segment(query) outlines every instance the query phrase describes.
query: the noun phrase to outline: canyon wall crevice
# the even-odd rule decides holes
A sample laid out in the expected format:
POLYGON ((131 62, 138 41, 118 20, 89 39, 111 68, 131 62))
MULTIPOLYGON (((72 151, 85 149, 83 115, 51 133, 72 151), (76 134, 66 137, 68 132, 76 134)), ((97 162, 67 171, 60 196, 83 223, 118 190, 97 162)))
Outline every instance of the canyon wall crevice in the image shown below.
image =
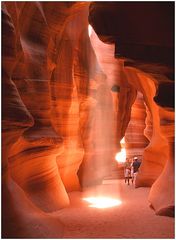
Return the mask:
MULTIPOLYGON (((57 131, 57 126, 54 121, 53 106, 52 78, 55 70, 59 64, 56 60, 61 52, 56 52, 56 48, 63 52, 65 46, 60 46, 63 36, 65 27, 69 16, 77 14, 82 8, 85 8, 85 4, 75 4, 75 10, 72 4, 62 3, 58 8, 52 3, 37 3, 26 2, 22 3, 3 3, 3 81, 3 140, 3 177, 3 237, 61 237, 63 230, 63 225, 53 217, 49 216, 45 212, 57 210, 68 205, 69 201, 65 186, 56 161, 56 157, 64 152, 64 136, 61 131, 57 131), (33 231, 34 225, 38 225, 38 232, 33 231), (57 46, 54 40, 58 39, 57 46)), ((64 89, 70 97, 70 101, 67 105, 66 111, 69 111, 72 100, 72 91, 73 86, 71 85, 70 91, 64 89)), ((72 77, 72 62, 65 70, 70 71, 72 77)), ((66 75, 66 82, 70 79, 70 75, 66 75)), ((67 58, 66 64, 70 58, 66 51, 67 58)), ((62 91, 62 88, 58 88, 57 92, 62 91)), ((60 76, 56 77, 62 83, 60 76)), ((67 175, 67 179, 74 178, 67 175)), ((82 159, 82 149, 81 151, 81 161, 82 159)))
MULTIPOLYGON (((119 60, 121 78, 125 78, 124 82, 127 82, 132 85, 134 89, 142 93, 146 108, 147 117, 146 120, 146 127, 144 130, 144 134, 150 142, 144 150, 142 158, 142 164, 139 170, 136 183, 136 187, 145 186, 151 186, 149 200, 152 206, 155 210, 157 214, 173 216, 174 212, 174 177, 173 160, 174 156, 173 151, 174 140, 173 139, 173 132, 174 124, 173 120, 174 110, 174 72, 173 49, 174 43, 173 39, 174 27, 174 7, 172 3, 122 3, 91 3, 89 9, 89 21, 100 39, 107 44, 115 44, 114 56, 119 60), (165 112, 164 117, 162 112, 165 112)), ((124 109, 127 113, 130 111, 124 109)))
MULTIPOLYGON (((174 198, 174 150, 174 130, 173 79, 172 57, 169 52, 173 45, 172 40, 172 28, 168 12, 172 12, 172 5, 153 4, 152 11, 156 12, 156 6, 161 10, 156 16, 167 15, 163 28, 169 33, 164 35, 161 30, 158 36, 150 34, 150 29, 139 31, 138 21, 133 22, 127 17, 130 6, 120 3, 120 15, 116 16, 116 7, 119 12, 118 3, 107 3, 108 7, 102 3, 74 2, 2 2, 2 140, 2 173, 3 237, 36 238, 62 238, 64 228, 63 224, 49 213, 68 206, 69 202, 68 191, 78 191, 85 187, 102 182, 103 178, 109 176, 115 153, 120 150, 120 142, 126 133, 127 143, 127 151, 130 157, 134 154, 134 144, 139 152, 143 152, 142 164, 137 178, 136 187, 151 186, 149 200, 157 214, 173 216, 174 198), (128 141, 128 134, 131 135, 130 125, 136 118, 145 119, 146 127, 140 124, 140 133, 128 141), (124 41, 128 35, 127 29, 133 29, 137 23, 134 40, 129 37, 129 42, 124 41), (89 37, 88 30, 89 20, 95 29, 89 37), (130 27, 121 29, 121 23, 125 18, 130 27), (150 50, 150 54, 146 54, 141 44, 145 46, 150 50), (136 53, 130 50, 129 45, 136 49, 136 53), (107 44, 98 40, 97 35, 102 40, 107 44), (144 59, 139 60, 144 52, 144 59), (115 26, 111 21, 111 16, 114 20, 115 26), (165 97, 165 88, 168 97, 165 97), (135 41, 140 38, 140 43, 135 41), (34 230, 38 225, 38 231, 34 230), (106 43, 116 43, 111 45, 106 43)), ((158 20, 154 23, 154 27, 160 24, 158 20)))
POLYGON ((106 76, 99 65, 88 35, 88 3, 82 3, 26 2, 5 2, 2 9, 3 15, 3 123, 3 165, 3 237, 62 237, 64 225, 47 213, 58 210, 69 205, 68 191, 78 191, 83 187, 100 182, 109 173, 109 165, 113 158, 111 133, 113 134, 111 123, 107 117, 113 114, 111 93, 107 87, 106 76), (38 228, 38 232, 33 231, 36 224, 38 228), (104 130, 104 125, 108 126, 104 130))

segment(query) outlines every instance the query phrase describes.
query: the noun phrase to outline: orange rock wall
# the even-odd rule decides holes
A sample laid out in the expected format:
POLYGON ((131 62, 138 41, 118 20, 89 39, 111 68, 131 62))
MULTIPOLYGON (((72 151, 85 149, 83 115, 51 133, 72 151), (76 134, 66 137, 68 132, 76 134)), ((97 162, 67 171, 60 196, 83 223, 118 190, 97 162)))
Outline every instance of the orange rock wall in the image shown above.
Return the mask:
MULTIPOLYGON (((149 3, 143 2, 138 3, 114 2, 109 3, 103 2, 94 2, 90 4, 89 13, 89 21, 102 41, 108 44, 115 43, 115 51, 113 55, 119 60, 121 72, 121 79, 133 86, 133 89, 142 93, 146 108, 147 117, 146 120, 146 126, 144 133, 150 142, 144 150, 142 164, 136 182, 136 186, 152 186, 149 199, 157 214, 161 214, 170 215, 174 214, 174 206, 173 202, 174 196, 174 189, 173 160, 174 156, 173 145, 173 138, 169 139, 167 134, 172 136, 174 104, 174 36, 174 4, 170 2, 165 3, 153 2, 149 3), (165 112, 165 119, 163 122, 163 116, 160 111, 161 106, 163 110, 168 112, 168 116, 165 112), (168 133, 162 131, 163 129, 167 129, 168 133)), ((128 107, 120 106, 127 115, 123 124, 125 130, 120 126, 120 130, 124 134, 129 120, 128 118, 129 112, 128 107)), ((124 102, 127 100, 124 95, 124 102)))
POLYGON ((138 155, 142 158, 143 152, 148 143, 147 139, 144 135, 145 122, 146 114, 146 107, 144 106, 144 102, 142 94, 138 91, 138 96, 136 90, 132 84, 128 82, 124 75, 123 69, 120 68, 120 65, 118 60, 114 58, 114 54, 115 46, 113 45, 106 44, 99 40, 98 36, 93 29, 90 29, 90 39, 99 63, 103 71, 106 75, 107 87, 111 90, 111 94, 113 99, 112 106, 113 104, 113 115, 109 117, 109 122, 111 119, 112 122, 114 134, 112 137, 114 138, 114 156, 112 162, 112 176, 118 176, 117 171, 118 168, 117 163, 115 160, 115 155, 120 149, 120 141, 125 134, 125 146, 127 154, 127 157, 132 157, 138 155), (116 92, 112 90, 112 86, 119 86, 120 90, 116 92))
POLYGON ((145 74, 137 70, 127 67, 125 70, 128 80, 132 82, 133 81, 135 86, 135 81, 138 80, 135 87, 143 93, 145 103, 147 107, 147 119, 146 132, 144 129, 144 132, 150 141, 149 145, 144 149, 143 160, 137 177, 136 186, 152 186, 150 191, 149 200, 152 206, 155 210, 156 214, 163 215, 174 216, 174 170, 173 166, 174 156, 174 150, 173 148, 174 142, 173 138, 174 134, 173 130, 174 128, 174 112, 160 107, 153 101, 153 97, 154 97, 156 93, 156 89, 157 83, 155 86, 156 80, 151 76, 145 74))
POLYGON ((150 77, 145 75, 145 74, 139 72, 139 73, 134 70, 130 68, 126 68, 125 71, 127 75, 129 81, 133 81, 137 88, 143 93, 144 99, 145 102, 150 111, 152 122, 152 136, 150 140, 150 144, 145 148, 143 156, 143 163, 142 163, 136 184, 140 186, 140 185, 149 186, 155 181, 162 171, 168 156, 168 148, 167 139, 162 135, 161 130, 159 112, 159 107, 154 103, 153 98, 155 95, 156 91, 156 87, 154 82, 150 77))
POLYGON ((144 130, 146 127, 145 121, 146 119, 146 108, 144 103, 143 96, 139 91, 135 100, 135 101, 132 106, 131 111, 131 117, 127 129, 126 127, 125 136, 125 146, 128 158, 133 158, 134 156, 138 156, 141 161, 142 159, 142 158, 144 150, 148 144, 149 142, 147 138, 146 138, 144 134, 144 130))
POLYGON ((107 87, 106 76, 99 65, 88 36, 88 3, 23 2, 4 2, 3 7, 3 120, 3 171, 3 237, 51 237, 61 238, 63 231, 63 225, 45 213, 58 210, 69 205, 68 191, 80 190, 82 186, 86 186, 101 181, 109 173, 109 164, 112 160, 113 132, 111 122, 108 118, 113 113, 111 92, 107 87), (32 229, 39 225, 39 230, 37 233, 32 229))
POLYGON ((175 196, 174 191, 173 191, 175 187, 174 178, 175 178, 174 171, 174 158, 175 154, 174 143, 174 112, 169 111, 163 108, 159 108, 159 112, 161 128, 161 132, 162 134, 167 140, 169 150, 168 152, 168 156, 166 160, 166 163, 161 174, 157 179, 152 186, 149 196, 149 201, 156 212, 156 214, 161 215, 165 215, 167 216, 174 217, 174 212, 175 196))
POLYGON ((143 151, 143 159, 137 179, 136 186, 152 186, 149 200, 158 214, 171 216, 173 212, 174 199, 173 188, 174 183, 173 158, 174 132, 173 134, 174 119, 173 112, 168 109, 160 108, 154 101, 158 84, 158 78, 131 67, 125 66, 123 60, 118 61, 114 58, 112 45, 103 46, 95 38, 95 33, 88 37, 88 24, 89 2, 2 2, 2 99, 2 151, 3 155, 2 168, 2 186, 3 222, 2 231, 3 237, 36 238, 61 238, 63 233, 63 224, 47 213, 60 209, 69 205, 69 200, 67 192, 78 190, 82 187, 101 182, 103 178, 109 174, 116 150, 120 150, 120 141, 126 133, 128 155, 134 154, 134 145, 139 153, 143 151), (140 126, 140 133, 135 128, 135 134, 132 134, 132 126, 136 120, 140 126), (141 102, 142 98, 137 92, 141 93, 146 106, 147 115, 144 126, 145 112, 141 102), (115 83, 121 88, 118 93, 111 92, 111 88, 115 83), (146 137, 150 142, 144 150, 147 143, 146 137), (37 224, 38 232, 34 231, 37 224), (132 135, 131 140, 127 138, 132 135))
MULTIPOLYGON (((2 189, 2 202, 3 206, 2 219, 3 223, 2 228, 2 236, 6 238, 16 237, 20 237, 24 238, 29 237, 38 237, 50 236, 61 237, 63 230, 62 224, 46 214, 35 206, 29 199, 23 189, 13 179, 9 162, 9 158, 12 154, 12 149, 14 145, 27 129, 33 127, 35 120, 26 107, 23 102, 16 86, 13 80, 13 73, 18 62, 19 61, 21 48, 19 44, 18 35, 18 31, 15 31, 15 27, 17 16, 17 9, 15 3, 7 4, 3 3, 2 8, 3 18, 2 22, 3 28, 3 37, 2 70, 3 74, 2 78, 3 94, 3 105, 2 132, 3 141, 2 150, 3 154, 2 189), (13 9, 14 16, 12 16, 8 13, 13 9), (38 225, 38 232, 34 231, 38 225), (56 228, 58 232, 56 235, 56 228), (9 12, 6 10, 9 9, 9 12)), ((22 147, 24 146, 18 146, 18 150, 22 147)))

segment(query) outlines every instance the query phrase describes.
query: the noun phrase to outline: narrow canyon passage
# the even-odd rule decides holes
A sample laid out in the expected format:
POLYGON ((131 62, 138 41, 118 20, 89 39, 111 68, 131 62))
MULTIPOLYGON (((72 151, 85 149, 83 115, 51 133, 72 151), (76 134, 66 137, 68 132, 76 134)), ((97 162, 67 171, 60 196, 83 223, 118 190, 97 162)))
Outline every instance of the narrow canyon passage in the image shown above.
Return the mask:
POLYGON ((175 184, 174 171, 175 124, 174 89, 174 2, 90 2, 78 1, 74 2, 64 1, 3 1, 1 5, 2 17, 2 210, 2 238, 170 238, 174 237, 174 225, 175 203, 174 188, 175 184), (135 179, 132 187, 124 183, 124 179, 135 179), (111 207, 105 208, 109 203, 111 207))
POLYGON ((130 239, 139 238, 139 239, 146 238, 174 238, 174 219, 166 216, 157 216, 153 214, 153 210, 148 205, 147 197, 151 188, 136 188, 132 185, 129 186, 124 183, 124 180, 112 179, 114 180, 104 180, 102 185, 86 188, 81 192, 74 192, 69 194, 70 202, 70 206, 52 214, 53 215, 61 220, 65 226, 64 238, 132 238, 130 239), (100 196, 107 197, 111 199, 121 200, 121 204, 114 207, 102 208, 90 207, 91 204, 82 199, 89 197, 98 197, 100 196))

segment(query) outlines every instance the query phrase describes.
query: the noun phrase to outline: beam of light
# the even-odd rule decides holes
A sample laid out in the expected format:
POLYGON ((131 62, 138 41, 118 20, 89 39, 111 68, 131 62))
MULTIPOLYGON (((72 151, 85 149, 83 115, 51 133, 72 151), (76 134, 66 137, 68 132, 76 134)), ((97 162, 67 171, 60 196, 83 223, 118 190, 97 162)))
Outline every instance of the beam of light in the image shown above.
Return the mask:
POLYGON ((126 160, 126 152, 124 148, 120 150, 122 151, 118 153, 117 153, 115 157, 115 160, 120 163, 124 163, 126 160))
POLYGON ((124 136, 120 142, 121 146, 123 144, 125 144, 125 139, 124 136))
POLYGON ((120 163, 122 163, 126 162, 126 151, 124 146, 125 144, 125 139, 123 138, 120 142, 122 149, 121 147, 121 152, 118 152, 115 157, 115 160, 120 163))
POLYGON ((88 32, 89 38, 91 36, 92 32, 92 27, 89 23, 88 28, 88 32))
POLYGON ((90 203, 92 205, 89 205, 89 207, 96 208, 108 208, 120 205, 121 204, 123 203, 118 199, 115 199, 107 197, 87 197, 89 198, 84 198, 82 199, 90 203))

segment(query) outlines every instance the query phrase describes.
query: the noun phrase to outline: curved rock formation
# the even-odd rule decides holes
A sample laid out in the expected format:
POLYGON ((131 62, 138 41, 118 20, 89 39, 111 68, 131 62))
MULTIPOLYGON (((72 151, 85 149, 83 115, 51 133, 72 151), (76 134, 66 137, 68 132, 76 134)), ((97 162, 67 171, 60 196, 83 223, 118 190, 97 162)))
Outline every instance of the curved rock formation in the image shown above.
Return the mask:
MULTIPOLYGON (((112 98, 105 73, 101 67, 94 51, 90 42, 87 31, 83 38, 85 42, 79 43, 81 44, 80 49, 86 49, 86 59, 83 51, 78 59, 83 64, 77 64, 76 71, 76 76, 81 76, 86 70, 87 86, 87 92, 79 90, 80 108, 80 125, 81 135, 85 152, 84 159, 81 165, 78 173, 82 186, 86 186, 98 183, 100 183, 105 176, 109 174, 110 167, 110 163, 112 162, 114 150, 113 125, 113 118, 109 118, 106 116, 113 116, 112 98), (83 93, 87 93, 84 96, 83 93), (103 127, 106 126, 106 129, 103 127)), ((80 87, 85 89, 85 85, 80 84, 80 87)))
POLYGON ((145 122, 146 116, 146 108, 144 104, 143 95, 139 92, 138 91, 136 99, 134 103, 131 108, 131 115, 130 120, 125 132, 125 148, 127 153, 127 157, 130 158, 134 158, 132 157, 137 156, 140 158, 142 158, 144 150, 148 144, 149 142, 145 136, 144 134, 144 130, 146 126, 145 122))
POLYGON ((174 124, 173 103, 173 35, 173 3, 114 3, 62 2, 3 2, 2 7, 2 117, 2 169, 3 237, 14 238, 61 238, 63 233, 63 224, 48 213, 70 205, 67 192, 78 190, 82 187, 101 182, 103 178, 109 174, 114 157, 115 152, 120 150, 120 141, 126 133, 127 143, 127 150, 132 157, 135 142, 137 149, 141 151, 147 142, 144 136, 150 141, 149 145, 144 149, 142 165, 137 179, 136 186, 152 186, 149 197, 152 206, 157 214, 172 216, 174 203, 173 186, 174 181, 173 162, 174 124), (139 133, 132 136, 132 146, 127 134, 132 134, 132 125, 135 119, 143 119, 139 133), (88 17, 100 39, 108 43, 115 43, 115 50, 113 45, 106 45, 99 41, 93 31, 89 39, 88 32, 88 17), (146 107, 146 129, 144 123, 145 114, 138 92, 142 93, 146 107), (139 26, 143 22, 143 29, 139 26))
POLYGON ((3 213, 3 235, 10 237, 61 237, 63 225, 45 213, 57 210, 68 205, 69 201, 67 191, 80 190, 80 184, 84 186, 100 182, 107 173, 113 155, 111 141, 112 128, 111 123, 107 117, 112 114, 112 98, 106 82, 106 77, 99 66, 88 36, 88 3, 74 3, 30 2, 16 3, 6 2, 4 6, 3 25, 3 101, 7 102, 3 107, 3 135, 6 139, 3 144, 3 167, 5 171, 3 184, 4 186, 3 201, 8 203, 3 213), (17 201, 23 201, 21 208, 17 207, 17 201), (34 225, 38 225, 38 232, 33 231, 34 225), (33 213, 33 217, 27 213, 33 213), (108 126, 104 130, 104 125, 108 126), (79 169, 79 179, 77 174, 79 169))
POLYGON ((149 201, 150 201, 152 206, 155 210, 157 215, 164 215, 173 217, 175 209, 174 210, 174 206, 175 200, 173 188, 174 190, 174 156, 175 152, 174 147, 174 112, 168 111, 160 107, 159 112, 159 113, 161 121, 161 131, 162 133, 167 139, 168 144, 169 148, 169 152, 167 161, 161 174, 152 186, 149 197, 149 201))
POLYGON ((170 177, 166 184, 174 182, 173 174, 171 166, 167 160, 172 158, 169 153, 169 142, 166 134, 163 134, 162 129, 160 111, 156 103, 167 110, 172 111, 174 106, 173 101, 173 56, 173 38, 174 8, 172 3, 111 3, 107 5, 107 3, 90 3, 90 9, 89 20, 101 40, 107 43, 116 43, 115 56, 120 59, 120 64, 124 73, 122 76, 138 91, 140 91, 143 95, 147 110, 146 130, 144 132, 150 142, 144 151, 142 164, 136 182, 136 186, 150 186, 155 182, 151 189, 150 200, 157 213, 169 215, 173 215, 173 186, 169 187, 169 195, 166 189, 161 193, 159 189, 164 189, 164 177, 170 172, 170 177), (163 204, 158 200, 161 196, 163 200, 163 204), (166 92, 163 90, 166 85, 166 92))
POLYGON ((49 81, 52 69, 52 66, 48 65, 48 54, 47 50, 49 41, 51 37, 48 27, 43 16, 39 5, 35 3, 25 3, 18 16, 18 25, 20 33, 20 39, 23 55, 20 64, 17 64, 13 78, 22 99, 27 108, 32 115, 34 120, 34 126, 28 129, 14 145, 11 152, 9 160, 12 177, 25 191, 28 196, 35 204, 37 206, 45 211, 52 211, 69 204, 68 197, 60 177, 59 174, 55 157, 62 147, 62 139, 55 131, 51 123, 51 101, 49 81), (20 71, 22 64, 25 70, 25 74, 20 71), (30 22, 28 14, 31 14, 30 22), (32 27, 37 24, 38 24, 36 28, 32 27))
POLYGON ((53 218, 47 215, 33 205, 26 196, 24 191, 15 183, 11 176, 8 162, 8 158, 11 153, 11 149, 20 136, 24 133, 24 131, 33 126, 34 122, 32 117, 23 103, 16 87, 12 80, 11 80, 14 69, 18 61, 17 56, 16 38, 15 29, 10 16, 7 11, 5 4, 2 4, 2 10, 3 18, 2 22, 3 28, 3 58, 2 62, 3 66, 3 75, 2 80, 3 88, 3 104, 2 135, 3 139, 2 150, 3 154, 2 199, 3 208, 2 217, 2 236, 6 238, 19 237, 25 238, 28 237, 39 237, 54 236, 54 232, 58 231, 55 237, 59 237, 62 235, 63 227, 61 223, 53 218), (38 229, 36 230, 36 224, 38 229))
POLYGON ((157 178, 160 174, 163 169, 164 166, 168 155, 168 147, 166 138, 161 134, 160 121, 159 112, 159 108, 155 103, 153 100, 156 91, 154 82, 148 77, 141 73, 137 73, 137 71, 127 67, 126 66, 125 71, 126 72, 128 77, 128 81, 131 81, 136 88, 143 93, 144 99, 145 102, 150 111, 152 120, 152 136, 150 140, 150 144, 145 148, 143 156, 143 161, 137 178, 136 185, 137 186, 151 186, 152 184, 157 178))

